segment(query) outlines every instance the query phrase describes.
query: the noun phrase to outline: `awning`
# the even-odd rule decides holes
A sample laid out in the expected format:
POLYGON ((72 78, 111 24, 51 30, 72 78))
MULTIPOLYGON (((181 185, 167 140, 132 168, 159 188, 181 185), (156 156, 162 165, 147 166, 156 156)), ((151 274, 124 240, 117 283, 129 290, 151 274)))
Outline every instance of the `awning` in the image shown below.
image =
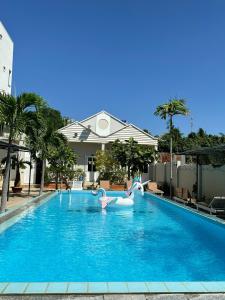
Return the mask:
POLYGON ((21 151, 26 152, 30 152, 29 148, 28 148, 24 146, 19 145, 14 143, 10 145, 8 144, 10 143, 0 140, 0 149, 8 149, 9 145, 10 147, 11 148, 13 152, 21 151))
POLYGON ((225 155, 225 144, 222 144, 220 145, 208 147, 203 147, 195 149, 189 150, 179 153, 177 154, 182 155, 198 156, 203 155, 215 155, 217 153, 224 153, 225 155))

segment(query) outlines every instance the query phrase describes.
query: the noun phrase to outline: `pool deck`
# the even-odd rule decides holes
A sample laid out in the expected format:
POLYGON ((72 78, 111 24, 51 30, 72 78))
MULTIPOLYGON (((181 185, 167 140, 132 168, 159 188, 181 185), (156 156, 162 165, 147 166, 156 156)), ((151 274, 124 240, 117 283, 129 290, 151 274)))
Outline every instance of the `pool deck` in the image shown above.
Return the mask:
MULTIPOLYGON (((32 188, 30 192, 30 194, 28 194, 28 190, 24 188, 21 194, 14 194, 10 193, 9 198, 9 200, 7 202, 7 209, 11 209, 17 206, 22 205, 29 201, 31 199, 38 196, 39 194, 39 188, 32 188)), ((43 192, 45 193, 50 192, 47 190, 43 192)))
POLYGON ((59 295, 69 295, 74 294, 78 295, 109 294, 171 294, 179 293, 184 294, 200 293, 204 294, 213 293, 225 293, 225 282, 14 282, 6 283, 0 282, 0 295, 33 295, 31 294, 40 295, 52 295, 50 294, 59 295))
POLYGON ((0 296, 0 300, 16 300, 14 299, 23 300, 74 300, 72 299, 81 300, 190 300, 188 299, 197 300, 225 300, 225 294, 172 294, 174 295, 168 294, 160 294, 156 295, 142 294, 137 295, 135 294, 130 294, 128 295, 124 294, 114 295, 116 294, 108 295, 105 294, 101 295, 92 295, 88 296, 82 295, 52 295, 40 296, 36 295, 34 296, 28 295, 0 296))
MULTIPOLYGON (((154 299, 225 299, 225 281, 214 281, 212 282, 0 282, 0 299, 42 299, 84 299, 100 300, 129 299, 139 300, 154 299)), ((6 217, 8 219, 0 224, 0 233, 20 219, 22 214, 25 213, 34 207, 48 201, 55 193, 49 192, 44 195, 37 197, 22 199, 14 199, 12 204, 8 206, 8 212, 1 214, 0 219, 6 217), (15 212, 12 218, 7 216, 15 212)), ((209 219, 213 222, 225 224, 224 220, 219 219, 191 209, 165 199, 160 198, 161 200, 170 202, 174 205, 178 206, 193 212, 198 215, 209 219)))

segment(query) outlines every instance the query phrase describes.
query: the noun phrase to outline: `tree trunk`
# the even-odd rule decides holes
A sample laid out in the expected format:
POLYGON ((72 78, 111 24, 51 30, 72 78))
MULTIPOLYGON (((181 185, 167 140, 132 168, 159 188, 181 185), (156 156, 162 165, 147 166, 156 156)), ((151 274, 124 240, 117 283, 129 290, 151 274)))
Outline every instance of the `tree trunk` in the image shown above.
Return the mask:
POLYGON ((56 190, 58 190, 58 180, 59 176, 57 172, 56 174, 55 182, 56 184, 56 190))
POLYGON ((130 165, 128 163, 128 180, 130 180, 130 165))
POLYGON ((10 144, 11 146, 12 141, 9 140, 9 145, 7 151, 6 166, 4 175, 3 179, 2 192, 1 203, 0 212, 4 212, 6 208, 7 201, 8 195, 8 189, 10 180, 9 175, 10 177, 11 159, 11 149, 10 144))
POLYGON ((20 170, 18 162, 17 164, 16 171, 16 175, 14 185, 15 187, 19 187, 21 182, 20 174, 20 170))
POLYGON ((172 122, 172 115, 170 115, 170 197, 172 200, 172 192, 173 176, 173 147, 172 132, 173 123, 172 122))
POLYGON ((43 159, 42 162, 42 168, 41 181, 39 195, 41 195, 43 193, 44 189, 44 183, 45 173, 46 163, 46 159, 43 159))

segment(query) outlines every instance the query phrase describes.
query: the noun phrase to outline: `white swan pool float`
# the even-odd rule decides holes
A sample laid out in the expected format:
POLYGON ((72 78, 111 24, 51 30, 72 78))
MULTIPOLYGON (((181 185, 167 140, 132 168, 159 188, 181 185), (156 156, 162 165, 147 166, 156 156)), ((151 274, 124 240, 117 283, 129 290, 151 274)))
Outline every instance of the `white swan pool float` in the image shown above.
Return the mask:
POLYGON ((105 189, 101 188, 100 188, 96 191, 92 191, 93 196, 94 195, 97 195, 101 193, 101 197, 99 197, 99 200, 101 204, 101 206, 104 210, 110 203, 110 205, 112 204, 118 206, 125 207, 129 207, 134 205, 134 191, 137 190, 141 191, 142 196, 144 196, 144 190, 143 186, 149 182, 150 181, 143 183, 135 181, 126 193, 126 196, 128 197, 120 197, 122 196, 114 197, 110 197, 106 195, 106 193, 105 189))
POLYGON ((126 198, 120 196, 116 197, 110 197, 106 195, 106 193, 105 189, 101 188, 99 188, 97 192, 93 191, 92 192, 93 195, 98 195, 100 192, 102 195, 103 196, 99 197, 100 204, 101 202, 101 206, 103 209, 105 208, 110 204, 112 204, 120 206, 125 206, 130 207, 128 206, 133 206, 134 202, 133 197, 134 199, 134 195, 135 194, 131 193, 128 198, 127 196, 126 198))

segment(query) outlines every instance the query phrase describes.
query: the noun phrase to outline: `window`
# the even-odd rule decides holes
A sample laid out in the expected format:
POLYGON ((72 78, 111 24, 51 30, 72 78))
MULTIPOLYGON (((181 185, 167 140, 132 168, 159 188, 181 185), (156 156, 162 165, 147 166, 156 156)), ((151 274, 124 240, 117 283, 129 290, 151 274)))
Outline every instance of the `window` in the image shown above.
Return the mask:
POLYGON ((145 164, 143 168, 143 173, 148 173, 148 164, 145 164))
POLYGON ((96 172, 96 167, 95 163, 96 159, 93 155, 89 157, 88 158, 88 171, 91 172, 96 172))
POLYGON ((12 71, 10 70, 9 69, 8 82, 8 87, 11 87, 11 75, 12 71))

